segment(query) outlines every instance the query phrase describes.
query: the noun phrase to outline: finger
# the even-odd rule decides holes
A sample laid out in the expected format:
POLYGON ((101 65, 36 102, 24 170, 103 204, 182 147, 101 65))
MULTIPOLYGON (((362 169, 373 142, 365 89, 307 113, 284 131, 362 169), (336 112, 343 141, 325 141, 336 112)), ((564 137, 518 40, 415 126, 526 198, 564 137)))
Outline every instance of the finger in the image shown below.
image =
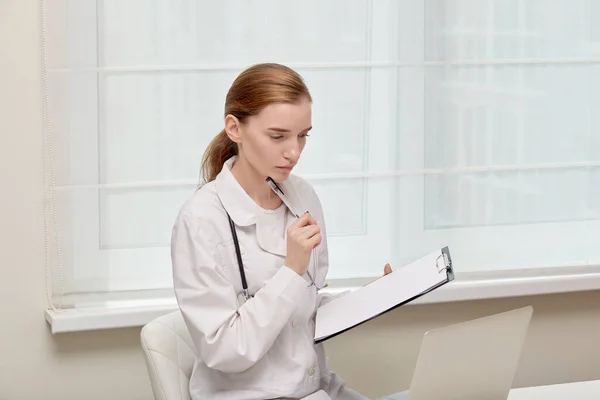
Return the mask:
POLYGON ((311 224, 312 217, 307 213, 305 213, 305 214, 301 216, 294 222, 294 226, 299 227, 303 227, 311 224))
POLYGON ((294 222, 293 226, 300 228, 310 225, 317 225, 316 221, 313 219, 311 215, 307 212, 300 217, 294 222))
POLYGON ((313 249, 319 245, 321 243, 322 237, 320 233, 318 233, 310 238, 309 240, 308 238, 308 245, 309 245, 311 249, 313 249))
POLYGON ((301 229, 299 236, 300 239, 308 239, 319 233, 320 233, 320 227, 316 225, 309 225, 302 228, 301 229))
POLYGON ((310 226, 311 225, 318 225, 316 221, 310 214, 310 213, 307 212, 305 215, 308 215, 310 223, 309 221, 310 226))
POLYGON ((389 263, 387 263, 384 267, 384 275, 386 275, 392 272, 392 271, 391 267, 389 263))

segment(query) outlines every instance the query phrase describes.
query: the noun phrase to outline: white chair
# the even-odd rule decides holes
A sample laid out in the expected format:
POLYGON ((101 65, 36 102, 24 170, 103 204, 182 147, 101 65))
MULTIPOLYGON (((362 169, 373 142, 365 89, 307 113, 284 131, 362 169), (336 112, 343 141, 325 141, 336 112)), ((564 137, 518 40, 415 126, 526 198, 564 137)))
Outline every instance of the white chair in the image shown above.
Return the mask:
MULTIPOLYGON (((154 319, 141 329, 141 342, 153 393, 155 400, 191 400, 189 389, 189 384, 195 357, 194 346, 180 311, 176 311, 154 319)), ((408 399, 408 393, 401 393, 388 397, 379 400, 403 400, 408 399)))
POLYGON ((155 400, 190 400, 189 382, 193 367, 195 356, 193 343, 182 316, 179 310, 156 318, 141 329, 141 342, 148 372, 155 400))

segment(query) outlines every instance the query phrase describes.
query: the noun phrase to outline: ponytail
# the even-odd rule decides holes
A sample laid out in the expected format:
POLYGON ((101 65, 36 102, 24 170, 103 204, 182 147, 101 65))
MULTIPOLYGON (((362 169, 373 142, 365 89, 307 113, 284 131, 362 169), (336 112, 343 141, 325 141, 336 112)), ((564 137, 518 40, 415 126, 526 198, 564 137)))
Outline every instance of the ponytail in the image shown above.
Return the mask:
POLYGON ((226 132, 222 129, 209 144, 203 156, 201 168, 201 175, 203 183, 207 183, 213 181, 220 172, 224 164, 228 159, 237 154, 237 144, 228 137, 226 132))

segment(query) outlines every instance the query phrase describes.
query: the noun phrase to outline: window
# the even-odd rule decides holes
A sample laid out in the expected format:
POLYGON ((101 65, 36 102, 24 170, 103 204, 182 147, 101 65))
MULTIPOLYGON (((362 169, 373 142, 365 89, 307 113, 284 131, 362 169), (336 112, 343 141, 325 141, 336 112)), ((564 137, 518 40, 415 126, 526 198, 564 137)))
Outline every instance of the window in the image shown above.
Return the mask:
POLYGON ((330 280, 378 276, 388 260, 396 268, 439 247, 450 245, 458 279, 471 274, 534 274, 561 267, 589 268, 600 263, 600 117, 593 108, 600 103, 600 7, 592 0, 502 0, 381 0, 200 2, 192 0, 59 0, 45 3, 45 72, 48 113, 45 148, 48 187, 49 267, 52 277, 53 302, 67 304, 163 296, 171 290, 169 243, 172 224, 179 207, 197 186, 199 165, 205 146, 222 127, 224 94, 237 74, 251 63, 274 61, 294 67, 305 79, 313 96, 313 133, 296 173, 310 180, 321 197, 326 214, 330 247, 330 280))

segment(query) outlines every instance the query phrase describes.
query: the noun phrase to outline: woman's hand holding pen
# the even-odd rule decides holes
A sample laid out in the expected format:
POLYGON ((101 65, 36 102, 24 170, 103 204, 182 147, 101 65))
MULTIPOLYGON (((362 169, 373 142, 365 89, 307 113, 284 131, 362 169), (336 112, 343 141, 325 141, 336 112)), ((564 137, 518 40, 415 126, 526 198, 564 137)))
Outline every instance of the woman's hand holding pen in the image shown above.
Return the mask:
POLYGON ((287 254, 285 262, 286 266, 293 270, 301 276, 305 274, 309 266, 311 251, 321 243, 322 238, 320 228, 310 214, 305 213, 290 226, 287 231, 287 254))

